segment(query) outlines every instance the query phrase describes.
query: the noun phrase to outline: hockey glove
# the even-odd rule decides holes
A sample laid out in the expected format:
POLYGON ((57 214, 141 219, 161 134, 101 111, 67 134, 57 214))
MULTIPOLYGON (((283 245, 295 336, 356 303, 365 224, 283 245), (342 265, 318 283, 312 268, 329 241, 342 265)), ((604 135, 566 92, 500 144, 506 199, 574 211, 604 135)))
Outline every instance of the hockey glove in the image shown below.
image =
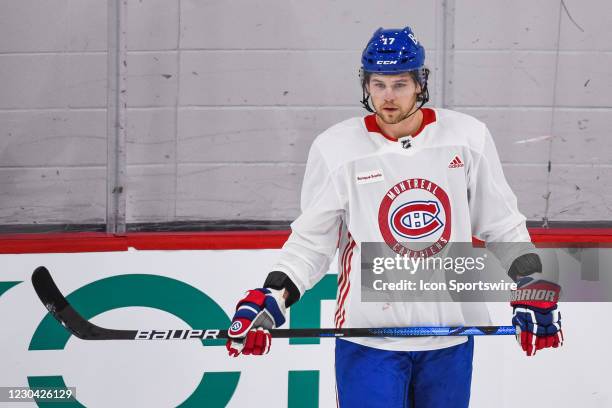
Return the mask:
POLYGON ((285 322, 285 314, 286 308, 282 290, 266 288, 260 288, 248 291, 245 297, 238 302, 228 333, 229 339, 225 344, 230 356, 235 357, 241 354, 248 355, 260 355, 268 353, 271 345, 271 336, 267 329, 279 327, 285 322))
POLYGON ((555 283, 542 279, 542 273, 536 273, 520 278, 517 283, 517 289, 512 292, 511 306, 513 307, 513 316, 512 323, 516 329, 516 338, 523 351, 529 356, 535 355, 537 350, 552 347, 557 348, 563 344, 563 334, 561 328, 561 316, 557 306, 561 287, 555 283))

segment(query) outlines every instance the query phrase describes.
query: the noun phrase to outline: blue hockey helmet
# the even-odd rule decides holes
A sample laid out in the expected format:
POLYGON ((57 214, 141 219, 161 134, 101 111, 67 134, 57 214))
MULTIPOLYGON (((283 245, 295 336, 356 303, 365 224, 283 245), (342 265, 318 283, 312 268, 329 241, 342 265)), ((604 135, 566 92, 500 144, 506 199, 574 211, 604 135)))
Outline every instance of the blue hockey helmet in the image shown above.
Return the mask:
POLYGON ((425 49, 418 41, 410 27, 406 27, 402 29, 386 29, 380 28, 375 32, 362 53, 362 68, 365 72, 387 74, 394 74, 421 69, 424 65, 425 59, 425 49))
POLYGON ((376 73, 390 75, 410 72, 415 81, 421 86, 421 91, 417 97, 417 101, 421 102, 419 108, 423 106, 429 99, 427 84, 429 70, 424 66, 425 60, 425 50, 418 40, 410 26, 400 29, 389 29, 379 28, 370 39, 362 53, 360 75, 363 93, 362 104, 367 111, 374 112, 368 103, 369 96, 366 85, 369 75, 376 73))

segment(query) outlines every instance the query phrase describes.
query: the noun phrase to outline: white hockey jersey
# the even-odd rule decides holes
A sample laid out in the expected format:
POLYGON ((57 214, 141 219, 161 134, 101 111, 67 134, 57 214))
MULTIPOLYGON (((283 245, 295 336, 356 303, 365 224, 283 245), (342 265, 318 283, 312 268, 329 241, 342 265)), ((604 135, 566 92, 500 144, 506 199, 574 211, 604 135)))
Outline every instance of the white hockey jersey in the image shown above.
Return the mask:
MULTIPOLYGON (((288 275, 302 293, 315 285, 326 273, 337 249, 339 265, 337 302, 334 321, 337 327, 374 327, 437 326, 491 324, 485 305, 445 302, 361 302, 360 242, 384 242, 400 254, 404 251, 402 242, 418 240, 432 243, 426 250, 435 254, 449 242, 471 242, 473 236, 484 241, 526 242, 530 240, 525 225, 525 217, 518 211, 516 198, 506 182, 494 143, 486 126, 475 118, 449 110, 424 108, 421 128, 414 136, 396 139, 386 136, 378 126, 374 115, 349 119, 326 130, 315 139, 310 150, 301 195, 301 215, 291 224, 292 232, 273 268, 288 275), (413 210, 413 222, 406 224, 405 215, 413 210), (478 314, 470 315, 478 307, 478 314)), ((359 338, 347 339, 363 345, 390 350, 428 350, 452 346, 467 341, 464 337, 426 337, 422 338, 359 338)))

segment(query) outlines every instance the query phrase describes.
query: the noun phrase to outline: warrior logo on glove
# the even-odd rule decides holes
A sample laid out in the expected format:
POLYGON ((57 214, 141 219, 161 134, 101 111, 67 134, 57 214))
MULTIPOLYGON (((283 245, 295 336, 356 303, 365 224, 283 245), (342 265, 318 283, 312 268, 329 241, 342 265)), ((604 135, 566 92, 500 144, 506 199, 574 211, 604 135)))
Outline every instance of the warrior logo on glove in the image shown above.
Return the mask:
POLYGON ((516 339, 527 356, 535 355, 537 350, 551 347, 556 348, 562 346, 564 338, 561 328, 561 315, 557 307, 561 287, 555 283, 542 279, 542 273, 535 273, 518 280, 516 290, 512 292, 511 305, 514 309, 512 322, 516 329, 516 339))

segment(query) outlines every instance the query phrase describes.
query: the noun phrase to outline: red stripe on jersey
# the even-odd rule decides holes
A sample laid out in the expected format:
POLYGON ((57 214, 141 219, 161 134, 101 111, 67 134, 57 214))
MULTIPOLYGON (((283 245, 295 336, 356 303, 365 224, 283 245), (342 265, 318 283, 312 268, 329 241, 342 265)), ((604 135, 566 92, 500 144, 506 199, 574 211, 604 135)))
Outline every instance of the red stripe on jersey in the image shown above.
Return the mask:
POLYGON ((344 292, 347 280, 346 271, 346 259, 350 250, 352 240, 350 238, 343 252, 341 259, 340 266, 341 264, 340 275, 338 285, 338 289, 337 302, 335 316, 335 323, 337 324, 341 313, 341 309, 340 300, 344 292))
POLYGON ((348 294, 350 290, 350 279, 351 265, 353 250, 356 244, 352 239, 348 247, 349 249, 343 263, 343 268, 344 272, 343 275, 345 275, 344 287, 339 296, 338 303, 338 308, 336 316, 338 321, 336 323, 339 329, 344 322, 345 313, 344 304, 348 294))
POLYGON ((343 301, 348 285, 348 270, 346 266, 346 261, 350 252, 351 247, 350 242, 346 249, 345 255, 342 260, 342 281, 339 287, 339 291, 337 299, 337 306, 335 316, 335 324, 337 328, 342 315, 343 307, 343 301))
POLYGON ((341 259, 341 267, 339 280, 338 285, 338 298, 335 316, 336 325, 340 316, 341 310, 340 300, 343 292, 345 288, 347 280, 346 271, 346 259, 350 251, 352 240, 350 237, 343 252, 341 259))
POLYGON ((342 255, 340 258, 340 276, 338 276, 338 293, 336 301, 336 313, 334 313, 334 319, 335 323, 338 323, 338 317, 340 314, 340 305, 339 301, 346 281, 344 266, 344 262, 350 246, 351 241, 349 240, 344 248, 344 251, 342 251, 342 255))
POLYGON ((347 271, 347 277, 348 285, 345 293, 342 300, 342 314, 341 318, 339 322, 339 328, 341 328, 345 321, 345 316, 346 310, 344 307, 344 303, 350 290, 350 280, 349 278, 351 270, 351 264, 353 253, 354 244, 351 248, 351 249, 347 263, 348 264, 347 271))

